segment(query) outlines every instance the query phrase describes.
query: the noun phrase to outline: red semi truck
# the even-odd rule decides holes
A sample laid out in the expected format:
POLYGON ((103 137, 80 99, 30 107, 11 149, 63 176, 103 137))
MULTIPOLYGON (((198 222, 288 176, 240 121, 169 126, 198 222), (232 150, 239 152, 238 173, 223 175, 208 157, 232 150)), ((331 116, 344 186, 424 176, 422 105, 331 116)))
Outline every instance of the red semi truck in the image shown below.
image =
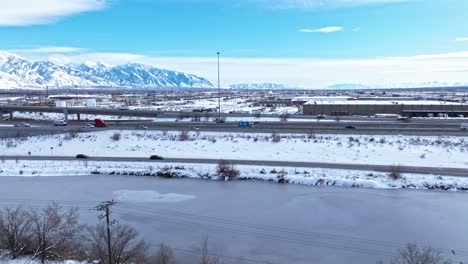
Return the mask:
POLYGON ((107 127, 108 125, 106 122, 101 119, 97 118, 95 120, 95 127, 107 127))

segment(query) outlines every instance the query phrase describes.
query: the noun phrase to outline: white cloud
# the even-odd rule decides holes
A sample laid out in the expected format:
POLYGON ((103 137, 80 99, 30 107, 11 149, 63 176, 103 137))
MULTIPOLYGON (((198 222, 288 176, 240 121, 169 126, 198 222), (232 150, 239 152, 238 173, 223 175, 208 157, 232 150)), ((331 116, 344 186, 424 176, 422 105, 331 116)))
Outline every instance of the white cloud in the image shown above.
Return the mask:
MULTIPOLYGON (((440 54, 426 54, 402 57, 390 57, 355 59, 288 58, 227 58, 221 57, 221 65, 222 83, 226 84, 258 82, 268 82, 281 83, 293 86, 312 88, 319 88, 338 83, 360 83, 370 85, 377 84, 436 81, 447 82, 468 82, 468 51, 440 54)), ((216 80, 217 72, 217 62, 215 53, 212 57, 176 57, 154 56, 130 53, 95 53, 86 52, 77 54, 58 55, 36 54, 32 59, 51 59, 55 62, 67 63, 71 62, 80 63, 92 61, 99 61, 109 65, 114 65, 132 62, 147 64, 157 67, 191 73, 206 77, 211 80, 216 80)))
POLYGON ((336 26, 327 26, 329 27, 325 27, 316 29, 303 29, 299 30, 302 32, 309 33, 329 33, 341 31, 345 28, 337 26, 336 26))
POLYGON ((468 41, 468 37, 463 37, 461 38, 456 38, 455 41, 460 42, 467 42, 468 41))
POLYGON ((45 46, 47 47, 42 47, 25 49, 21 49, 9 50, 9 52, 18 53, 70 53, 83 52, 87 51, 87 49, 75 47, 57 46, 45 46))
POLYGON ((106 6, 106 0, 0 0, 0 26, 20 26, 38 24, 46 24, 55 21, 60 18, 85 12, 100 10, 106 6))
POLYGON ((308 9, 327 8, 348 7, 364 5, 386 4, 391 3, 397 3, 415 1, 413 0, 249 0, 247 1, 261 3, 267 5, 273 8, 295 8, 308 9))

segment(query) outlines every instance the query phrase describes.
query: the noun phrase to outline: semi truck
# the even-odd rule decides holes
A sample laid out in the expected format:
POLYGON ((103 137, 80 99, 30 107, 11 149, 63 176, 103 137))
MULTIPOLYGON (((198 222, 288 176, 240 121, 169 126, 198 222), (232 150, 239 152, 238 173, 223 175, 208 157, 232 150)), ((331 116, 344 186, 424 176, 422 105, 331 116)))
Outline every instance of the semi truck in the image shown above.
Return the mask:
POLYGON ((239 127, 253 127, 253 122, 245 121, 241 121, 238 123, 239 127))
POLYGON ((95 121, 95 127, 106 127, 109 125, 106 122, 99 118, 96 118, 95 121))

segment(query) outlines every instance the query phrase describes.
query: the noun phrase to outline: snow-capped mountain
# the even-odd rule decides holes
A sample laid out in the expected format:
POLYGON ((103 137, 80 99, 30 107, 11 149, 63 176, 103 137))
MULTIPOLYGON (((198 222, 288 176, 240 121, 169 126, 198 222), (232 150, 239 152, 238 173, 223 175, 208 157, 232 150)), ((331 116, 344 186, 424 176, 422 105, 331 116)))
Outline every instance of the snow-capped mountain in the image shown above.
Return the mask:
POLYGON ((458 82, 439 82, 436 81, 432 82, 426 82, 404 83, 392 83, 373 85, 351 84, 337 84, 326 87, 325 89, 336 90, 352 90, 373 89, 387 89, 410 88, 441 88, 448 87, 446 88, 453 87, 468 87, 468 83, 458 82))
POLYGON ((130 64, 120 65, 113 67, 107 66, 101 63, 90 63, 78 65, 60 65, 47 61, 32 62, 13 54, 4 52, 0 52, 0 88, 14 88, 59 87, 75 86, 84 87, 152 87, 179 87, 210 88, 215 86, 209 80, 191 74, 159 69, 151 66, 139 64, 130 64))
POLYGON ((365 89, 369 89, 370 87, 360 84, 334 84, 336 85, 332 85, 325 88, 327 89, 334 90, 351 90, 356 89, 354 90, 365 89))
POLYGON ((119 65, 115 67, 109 67, 101 63, 98 63, 91 67, 85 64, 79 65, 78 68, 82 71, 110 82, 119 86, 140 86, 161 87, 195 87, 199 88, 206 87, 215 87, 212 83, 206 79, 190 74, 155 68, 147 65, 133 63, 131 64, 119 65))
POLYGON ((243 84, 238 84, 230 85, 230 88, 235 89, 240 89, 238 90, 246 89, 250 89, 257 90, 255 89, 262 90, 260 89, 275 90, 288 89, 285 85, 281 84, 267 83, 252 83, 250 84, 247 83, 243 84))

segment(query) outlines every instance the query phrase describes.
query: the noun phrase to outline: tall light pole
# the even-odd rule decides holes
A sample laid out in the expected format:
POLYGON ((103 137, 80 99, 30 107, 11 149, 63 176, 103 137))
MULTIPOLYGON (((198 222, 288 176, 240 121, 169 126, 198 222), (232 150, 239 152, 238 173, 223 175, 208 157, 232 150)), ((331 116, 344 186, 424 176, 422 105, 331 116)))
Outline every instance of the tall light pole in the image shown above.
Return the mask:
POLYGON ((220 88, 220 52, 217 52, 217 56, 218 76, 218 122, 221 122, 221 105, 220 88))

